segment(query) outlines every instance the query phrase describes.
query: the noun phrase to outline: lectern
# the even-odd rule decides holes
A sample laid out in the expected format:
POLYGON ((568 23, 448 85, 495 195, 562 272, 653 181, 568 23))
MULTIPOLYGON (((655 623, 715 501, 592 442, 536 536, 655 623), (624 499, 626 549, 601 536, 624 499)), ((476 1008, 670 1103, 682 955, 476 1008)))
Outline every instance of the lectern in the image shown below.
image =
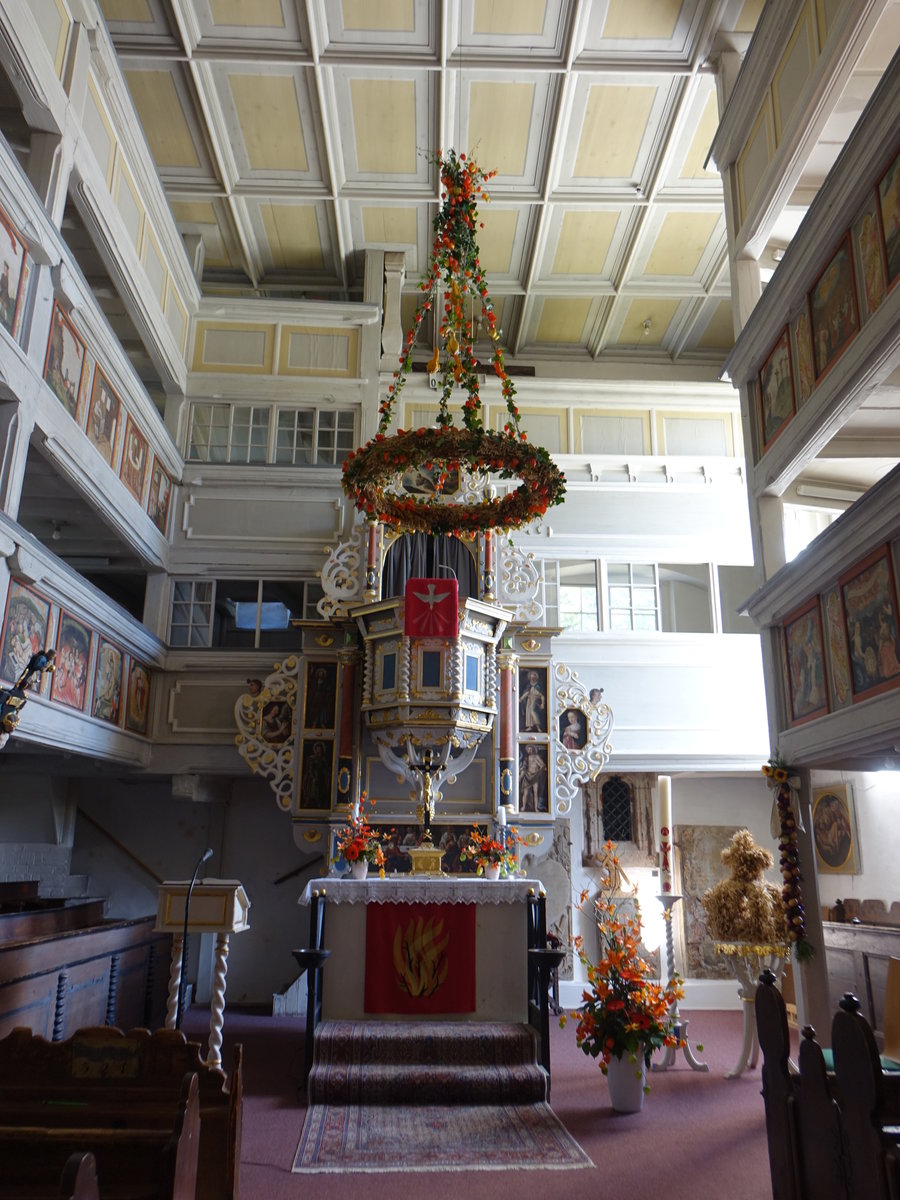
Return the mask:
POLYGON ((190 881, 165 881, 159 886, 156 931, 172 933, 173 937, 167 1008, 166 1027, 175 1029, 184 953, 184 931, 216 934, 215 965, 211 1001, 210 1030, 206 1063, 211 1066, 220 1067, 225 1000, 225 985, 230 934, 242 932, 249 927, 248 917, 250 902, 240 881, 206 879, 195 884, 191 896, 187 923, 185 927, 185 904, 190 881))

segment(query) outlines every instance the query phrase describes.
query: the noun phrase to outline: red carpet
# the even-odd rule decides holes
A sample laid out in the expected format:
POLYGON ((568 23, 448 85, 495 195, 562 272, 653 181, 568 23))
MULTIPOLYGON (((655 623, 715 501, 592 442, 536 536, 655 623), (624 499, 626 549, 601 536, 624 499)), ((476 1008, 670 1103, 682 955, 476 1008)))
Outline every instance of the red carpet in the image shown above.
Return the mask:
MULTIPOLYGON (((427 1192, 428 1200, 589 1200, 768 1200, 771 1196, 759 1068, 731 1081, 723 1077, 736 1063, 741 1045, 741 1012, 688 1012, 692 1041, 705 1045, 700 1057, 711 1065, 710 1074, 691 1072, 680 1053, 675 1069, 650 1077, 652 1088, 641 1114, 617 1117, 609 1107, 606 1083, 595 1063, 576 1049, 573 1028, 551 1032, 552 1080, 550 1104, 565 1127, 596 1165, 596 1170, 429 1172, 421 1189, 411 1184, 410 1174, 341 1174, 297 1175, 291 1169, 305 1113, 303 1082, 303 1023, 299 1019, 252 1016, 226 1008, 223 1059, 227 1062, 232 1041, 242 1041, 245 1055, 245 1104, 241 1175, 241 1200, 356 1200, 362 1185, 368 1200, 396 1200, 398 1195, 417 1197, 427 1192)), ((209 1013, 193 1008, 183 1024, 190 1037, 206 1037, 209 1013)))

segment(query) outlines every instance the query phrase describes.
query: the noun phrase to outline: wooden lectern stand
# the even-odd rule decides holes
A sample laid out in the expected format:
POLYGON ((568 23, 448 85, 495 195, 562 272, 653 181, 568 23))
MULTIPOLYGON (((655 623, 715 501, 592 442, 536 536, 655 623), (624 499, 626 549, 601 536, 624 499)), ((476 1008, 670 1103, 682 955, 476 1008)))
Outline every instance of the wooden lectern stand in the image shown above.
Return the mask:
MULTIPOLYGON (((248 917, 250 902, 240 881, 207 879, 195 884, 191 896, 187 927, 188 932, 216 933, 215 969, 211 1000, 210 1031, 206 1063, 220 1068, 229 934, 245 931, 249 926, 248 917)), ((166 1023, 167 1028, 175 1028, 184 954, 185 904, 190 883, 186 881, 166 881, 159 886, 156 930, 173 934, 166 1023)))

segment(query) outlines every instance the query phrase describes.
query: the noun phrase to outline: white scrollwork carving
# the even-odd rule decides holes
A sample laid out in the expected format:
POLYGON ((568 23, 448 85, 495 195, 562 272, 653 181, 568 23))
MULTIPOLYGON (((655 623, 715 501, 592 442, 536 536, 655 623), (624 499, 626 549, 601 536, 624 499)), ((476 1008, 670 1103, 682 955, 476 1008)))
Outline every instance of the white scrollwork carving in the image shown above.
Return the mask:
POLYGON ((609 740, 613 724, 613 714, 609 705, 600 700, 592 701, 576 673, 564 664, 558 663, 555 668, 555 693, 553 707, 552 743, 555 808, 558 815, 568 814, 580 788, 598 776, 609 758, 612 748, 609 740))
POLYGON ((294 765, 295 715, 299 675, 304 661, 296 656, 291 656, 275 665, 275 669, 256 690, 240 695, 235 704, 235 721, 238 731, 235 740, 238 752, 253 773, 267 779, 281 809, 290 810, 294 784, 294 765), (267 728, 265 718, 267 710, 276 718, 284 718, 283 704, 290 706, 290 732, 283 728, 267 728))
POLYGON ((497 601, 498 605, 515 613, 517 619, 533 623, 542 623, 544 619, 544 606, 540 599, 542 580, 541 570, 532 553, 525 552, 508 540, 501 543, 498 549, 499 570, 498 574, 497 601))
POLYGON ((324 597, 317 602, 317 611, 325 620, 345 616, 349 606, 362 602, 364 581, 360 568, 365 549, 366 527, 358 523, 354 528, 348 540, 339 543, 335 549, 325 548, 328 557, 320 576, 324 597))

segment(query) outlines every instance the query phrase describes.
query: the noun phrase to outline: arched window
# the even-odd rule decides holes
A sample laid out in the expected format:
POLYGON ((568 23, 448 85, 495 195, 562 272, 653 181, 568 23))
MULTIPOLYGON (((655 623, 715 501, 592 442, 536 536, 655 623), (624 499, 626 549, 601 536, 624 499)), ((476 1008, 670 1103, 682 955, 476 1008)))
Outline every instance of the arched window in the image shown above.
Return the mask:
POLYGON ((601 792, 601 815, 604 839, 618 843, 634 841, 632 816, 633 808, 633 795, 631 786, 619 776, 614 775, 603 784, 601 792))

